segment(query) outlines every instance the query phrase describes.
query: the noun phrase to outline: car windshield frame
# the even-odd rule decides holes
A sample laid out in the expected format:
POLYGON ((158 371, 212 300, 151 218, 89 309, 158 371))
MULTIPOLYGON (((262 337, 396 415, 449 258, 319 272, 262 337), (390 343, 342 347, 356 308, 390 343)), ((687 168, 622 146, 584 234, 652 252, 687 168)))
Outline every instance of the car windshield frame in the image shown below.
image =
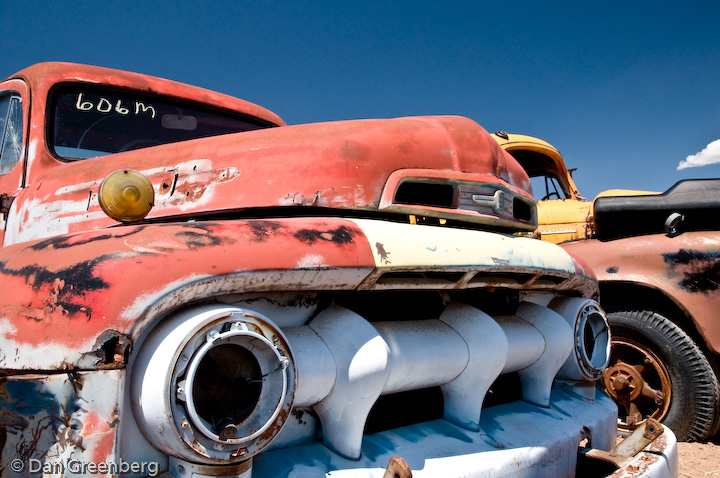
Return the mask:
POLYGON ((49 94, 46 143, 52 155, 63 161, 76 161, 159 145, 206 137, 249 131, 278 126, 262 119, 186 100, 160 95, 152 95, 127 89, 78 83, 68 83, 55 86, 49 94))

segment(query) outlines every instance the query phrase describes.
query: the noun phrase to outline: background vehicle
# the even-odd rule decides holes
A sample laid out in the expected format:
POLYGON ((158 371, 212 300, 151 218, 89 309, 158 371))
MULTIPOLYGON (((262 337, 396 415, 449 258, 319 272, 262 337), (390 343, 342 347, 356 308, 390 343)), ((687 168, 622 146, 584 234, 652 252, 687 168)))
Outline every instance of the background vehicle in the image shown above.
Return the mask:
MULTIPOLYGON (((0 250, 0 474, 14 476, 59 475, 277 476, 383 476, 387 465, 408 476, 466 476, 470 473, 574 476, 580 444, 598 454, 616 444, 616 406, 595 388, 610 356, 607 321, 596 302, 597 282, 584 264, 557 246, 509 234, 536 229, 536 207, 526 173, 477 123, 462 117, 421 117, 285 126, 280 118, 261 107, 209 91, 142 75, 77 65, 52 63, 33 66, 0 83, 4 139, 0 154, 3 246, 0 250)), ((644 470, 645 476, 672 476, 676 471, 675 436, 658 426, 649 452, 616 464, 644 470)))
POLYGON ((720 350, 720 323, 716 311, 720 301, 717 278, 720 267, 720 180, 689 180, 679 182, 664 193, 620 190, 605 191, 593 201, 587 201, 580 195, 558 150, 538 138, 502 133, 495 133, 495 139, 523 165, 531 177, 538 202, 539 225, 537 233, 543 240, 562 244, 566 250, 584 259, 597 275, 601 291, 600 300, 611 325, 613 349, 610 366, 604 374, 603 386, 619 405, 621 427, 630 430, 649 416, 661 420, 683 440, 701 440, 717 434, 720 423, 720 387, 718 383, 718 354, 720 350))

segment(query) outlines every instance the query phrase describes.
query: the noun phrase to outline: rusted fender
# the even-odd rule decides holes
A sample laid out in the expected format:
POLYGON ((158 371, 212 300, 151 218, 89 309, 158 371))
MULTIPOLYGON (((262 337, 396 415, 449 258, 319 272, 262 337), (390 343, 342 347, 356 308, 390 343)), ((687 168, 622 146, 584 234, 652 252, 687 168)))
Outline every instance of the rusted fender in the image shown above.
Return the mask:
POLYGON ((0 280, 4 290, 0 300, 0 369, 48 370, 74 368, 122 367, 134 333, 144 326, 144 321, 178 305, 226 293, 251 290, 290 290, 300 288, 355 288, 374 266, 373 252, 359 228, 347 220, 297 219, 293 220, 257 220, 132 226, 102 230, 26 243, 0 249, 0 280))
POLYGON ((113 225, 113 221, 102 212, 97 197, 99 185, 106 176, 119 169, 135 169, 147 175, 155 190, 155 205, 148 219, 243 210, 254 208, 311 206, 323 208, 377 210, 386 187, 390 187, 389 196, 394 196, 396 184, 389 184, 390 178, 417 177, 445 181, 467 181, 505 185, 530 201, 530 184, 526 173, 512 157, 501 149, 477 123, 464 117, 416 117, 378 120, 361 120, 291 126, 224 135, 165 145, 64 164, 56 164, 40 175, 30 179, 31 185, 18 194, 13 204, 6 229, 6 245, 14 243, 113 225))
POLYGON ((487 286, 560 291, 591 297, 598 292, 592 271, 557 246, 531 239, 470 230, 337 218, 294 218, 270 220, 245 220, 126 226, 63 236, 0 248, 0 279, 5 291, 0 298, 0 367, 6 371, 122 368, 134 340, 151 321, 174 308, 200 300, 241 292, 343 290, 382 288, 429 288, 411 274, 398 285, 393 280, 405 277, 405 272, 450 271, 455 278, 442 288, 458 288, 487 286), (396 272, 402 275, 380 284, 381 275, 396 272))
POLYGON ((634 237, 605 242, 590 240, 564 244, 564 249, 585 260, 595 272, 599 282, 623 282, 639 284, 662 292, 692 319, 708 345, 716 353, 720 353, 720 323, 717 319, 717 305, 720 300, 720 231, 699 231, 684 233, 674 237, 661 234, 634 237))

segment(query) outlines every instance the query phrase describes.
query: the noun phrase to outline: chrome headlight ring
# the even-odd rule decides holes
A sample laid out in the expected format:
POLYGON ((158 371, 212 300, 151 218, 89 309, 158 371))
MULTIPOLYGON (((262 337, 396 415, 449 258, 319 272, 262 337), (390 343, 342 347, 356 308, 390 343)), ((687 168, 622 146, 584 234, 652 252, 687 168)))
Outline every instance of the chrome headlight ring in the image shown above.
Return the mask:
POLYGON ((218 306, 204 306, 186 310, 168 318, 152 331, 143 345, 134 366, 131 388, 133 407, 138 423, 148 439, 169 454, 186 460, 211 464, 225 464, 245 460, 261 451, 280 431, 291 410, 296 386, 295 371, 290 348, 281 330, 263 315, 236 307, 218 306))

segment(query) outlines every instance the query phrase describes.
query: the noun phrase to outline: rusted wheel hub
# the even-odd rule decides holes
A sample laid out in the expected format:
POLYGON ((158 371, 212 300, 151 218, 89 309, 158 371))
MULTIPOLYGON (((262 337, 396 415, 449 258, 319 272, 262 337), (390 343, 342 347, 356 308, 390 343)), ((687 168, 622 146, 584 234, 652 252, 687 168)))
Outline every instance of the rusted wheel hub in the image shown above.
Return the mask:
POLYGON ((619 425, 621 429, 630 430, 635 428, 649 417, 661 421, 667 413, 670 402, 671 385, 668 372, 665 366, 649 348, 629 339, 620 337, 613 339, 610 365, 603 375, 603 383, 606 391, 616 402, 619 406, 619 425))
POLYGON ((619 362, 607 369, 603 377, 604 383, 607 390, 614 400, 631 401, 637 399, 640 394, 644 381, 641 374, 632 366, 623 362, 619 362))

